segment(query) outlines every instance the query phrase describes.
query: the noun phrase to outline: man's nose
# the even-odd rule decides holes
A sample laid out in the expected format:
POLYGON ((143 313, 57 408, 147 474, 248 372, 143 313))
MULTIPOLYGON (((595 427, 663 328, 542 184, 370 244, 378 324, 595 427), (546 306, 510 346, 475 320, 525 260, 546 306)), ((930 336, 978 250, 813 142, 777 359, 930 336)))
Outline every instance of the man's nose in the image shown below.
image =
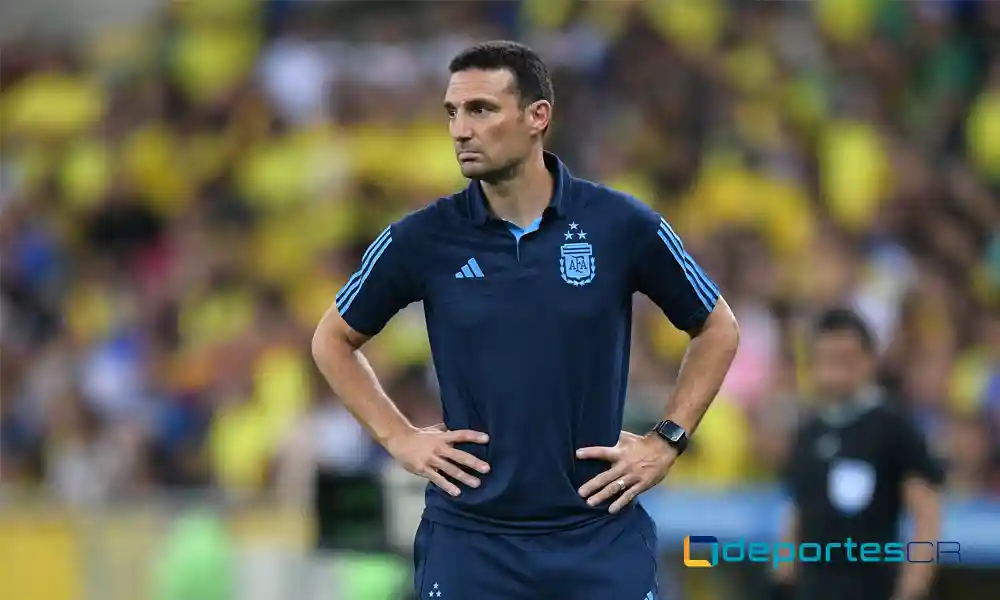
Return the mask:
POLYGON ((466 120, 458 116, 456 116, 451 125, 451 132, 452 136, 455 141, 468 141, 472 136, 472 130, 468 125, 466 120))

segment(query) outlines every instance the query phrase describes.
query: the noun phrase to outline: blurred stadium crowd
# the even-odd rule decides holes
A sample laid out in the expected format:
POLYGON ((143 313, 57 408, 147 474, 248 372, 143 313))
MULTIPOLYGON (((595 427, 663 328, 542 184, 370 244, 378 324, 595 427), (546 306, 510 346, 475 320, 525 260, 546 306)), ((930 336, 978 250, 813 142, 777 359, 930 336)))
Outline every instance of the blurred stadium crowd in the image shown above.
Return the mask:
MULTIPOLYGON (((238 499, 274 491, 293 502, 306 499, 313 464, 351 471, 374 468, 384 458, 329 393, 308 355, 311 331, 376 234, 391 220, 465 185, 455 162, 441 104, 449 58, 469 42, 513 37, 537 48, 555 69, 556 121, 550 145, 577 174, 627 190, 662 211, 721 287, 742 323, 743 344, 723 391, 698 433, 698 444, 668 479, 717 486, 769 481, 781 462, 789 427, 808 394, 802 331, 812 311, 832 303, 853 303, 871 320, 884 352, 883 383, 913 411, 947 465, 955 493, 1000 494, 1000 3, 818 0, 806 3, 528 0, 520 2, 275 2, 199 0, 164 3, 158 17, 138 26, 113 28, 72 45, 16 39, 1 48, 0 318, 0 464, 4 493, 46 494, 73 505, 161 493, 165 490, 219 490, 238 499)), ((421 307, 411 306, 371 343, 368 354, 392 397, 420 424, 434 423, 438 412, 421 307)), ((654 422, 669 393, 686 341, 646 299, 637 298, 629 422, 654 422)))

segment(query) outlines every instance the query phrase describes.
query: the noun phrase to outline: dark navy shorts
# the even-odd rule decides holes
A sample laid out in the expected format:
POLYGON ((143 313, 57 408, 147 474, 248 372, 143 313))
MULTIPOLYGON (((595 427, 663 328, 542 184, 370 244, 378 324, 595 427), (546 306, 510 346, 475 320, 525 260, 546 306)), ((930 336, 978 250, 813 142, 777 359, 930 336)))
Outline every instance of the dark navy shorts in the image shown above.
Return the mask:
POLYGON ((654 523, 640 507, 622 516, 560 532, 531 535, 496 534, 457 529, 422 519, 414 543, 415 587, 418 600, 652 600, 658 599, 656 568, 656 536, 654 523))

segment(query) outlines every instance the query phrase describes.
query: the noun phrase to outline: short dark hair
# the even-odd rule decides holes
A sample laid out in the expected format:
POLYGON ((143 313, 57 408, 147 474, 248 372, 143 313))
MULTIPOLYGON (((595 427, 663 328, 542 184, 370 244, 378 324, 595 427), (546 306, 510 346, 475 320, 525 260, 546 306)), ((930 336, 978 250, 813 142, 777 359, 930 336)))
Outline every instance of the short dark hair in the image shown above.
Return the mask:
POLYGON ((827 333, 849 333, 856 336, 866 351, 870 353, 875 353, 875 339, 870 329, 861 316, 853 309, 838 307, 825 310, 817 317, 813 329, 813 340, 827 333))
POLYGON ((542 99, 554 104, 554 93, 548 67, 535 51, 521 43, 505 40, 497 40, 474 45, 463 50, 452 59, 449 65, 449 73, 455 73, 470 70, 509 70, 512 74, 522 107, 542 99))

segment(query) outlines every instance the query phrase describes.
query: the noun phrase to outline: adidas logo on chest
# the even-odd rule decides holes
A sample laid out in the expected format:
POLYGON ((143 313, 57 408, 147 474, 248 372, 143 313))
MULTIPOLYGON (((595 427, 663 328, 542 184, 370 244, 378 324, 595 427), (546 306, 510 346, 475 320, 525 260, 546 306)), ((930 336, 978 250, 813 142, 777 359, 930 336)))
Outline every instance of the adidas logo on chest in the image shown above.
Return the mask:
POLYGON ((464 278, 484 278, 485 276, 482 270, 478 264, 475 258, 470 258, 462 267, 459 271, 455 273, 455 278, 461 279, 464 278))

